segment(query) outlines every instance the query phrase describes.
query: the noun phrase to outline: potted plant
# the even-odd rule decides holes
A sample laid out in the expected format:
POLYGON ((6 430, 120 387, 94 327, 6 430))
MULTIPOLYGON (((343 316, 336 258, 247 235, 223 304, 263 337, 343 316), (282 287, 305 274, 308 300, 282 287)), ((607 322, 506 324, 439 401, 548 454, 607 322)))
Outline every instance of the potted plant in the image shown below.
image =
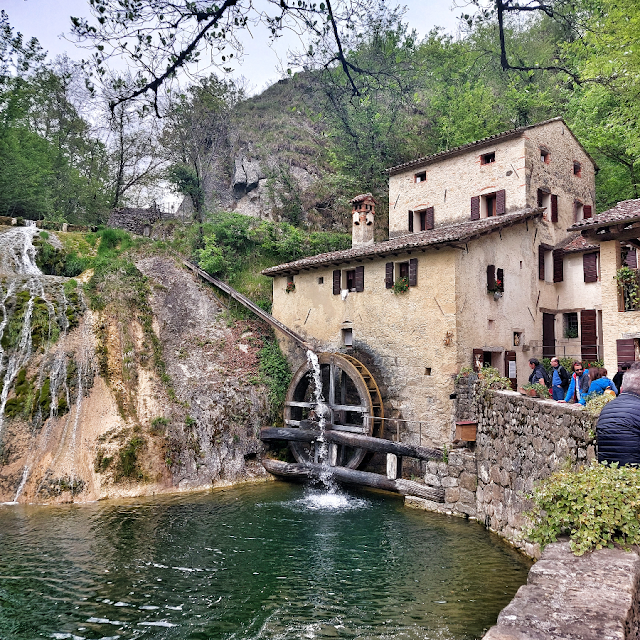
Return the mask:
POLYGON ((409 283, 407 277, 403 277, 395 281, 393 287, 394 294, 400 294, 409 291, 409 283))
POLYGON ((528 384, 526 384, 519 388, 519 392, 523 395, 529 396, 532 397, 537 397, 537 393, 535 387, 534 389, 534 385, 528 384))
POLYGON ((538 383, 531 385, 535 391, 537 396, 542 399, 548 399, 552 396, 549 390, 545 385, 538 383))
POLYGON ((295 283, 291 281, 289 283, 288 281, 285 291, 288 293, 295 291, 295 283))

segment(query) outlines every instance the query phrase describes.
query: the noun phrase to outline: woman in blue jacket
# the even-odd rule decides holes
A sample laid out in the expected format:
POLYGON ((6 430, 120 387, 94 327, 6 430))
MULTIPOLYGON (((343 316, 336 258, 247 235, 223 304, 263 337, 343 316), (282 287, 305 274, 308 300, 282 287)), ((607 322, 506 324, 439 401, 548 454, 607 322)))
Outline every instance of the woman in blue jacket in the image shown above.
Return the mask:
POLYGON ((589 394, 602 395, 606 389, 611 389, 617 396, 618 391, 614 383, 607 376, 607 370, 603 368, 592 367, 589 374, 590 378, 589 394))

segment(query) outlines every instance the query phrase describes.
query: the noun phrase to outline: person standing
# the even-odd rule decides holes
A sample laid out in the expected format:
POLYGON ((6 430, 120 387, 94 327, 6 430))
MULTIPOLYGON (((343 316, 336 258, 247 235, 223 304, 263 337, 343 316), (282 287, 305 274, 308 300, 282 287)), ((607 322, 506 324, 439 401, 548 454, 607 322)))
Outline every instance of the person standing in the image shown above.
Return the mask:
POLYGON ((608 390, 615 395, 618 395, 618 390, 615 385, 607 376, 607 370, 603 368, 593 367, 592 368, 589 375, 590 381, 589 390, 589 394, 601 395, 608 390))
POLYGON ((585 397, 588 393, 589 383, 589 369, 584 370, 581 362, 576 360, 573 364, 573 373, 570 380, 569 386, 564 399, 559 401, 560 402, 585 404, 585 397))
POLYGON ((553 357, 550 362, 553 369, 552 380, 552 396, 554 400, 559 401, 564 399, 569 387, 569 375, 563 366, 559 362, 558 357, 553 357))
POLYGON ((608 403, 603 407, 596 426, 596 433, 598 448, 598 461, 611 463, 616 462, 622 465, 635 464, 640 464, 640 368, 632 368, 624 373, 623 385, 619 396, 608 403))

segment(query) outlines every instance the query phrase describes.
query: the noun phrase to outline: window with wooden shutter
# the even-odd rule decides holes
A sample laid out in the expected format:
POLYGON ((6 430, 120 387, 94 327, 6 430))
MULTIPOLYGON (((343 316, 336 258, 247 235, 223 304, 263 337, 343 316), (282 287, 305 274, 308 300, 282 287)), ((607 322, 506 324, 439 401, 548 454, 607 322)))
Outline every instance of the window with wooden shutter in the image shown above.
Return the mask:
POLYGON ((471 220, 476 220, 480 219, 480 196, 475 196, 471 198, 471 220))
POLYGON ((637 254, 637 250, 634 248, 628 248, 624 261, 625 265, 632 269, 637 269, 638 267, 637 254))
POLYGON ((333 295, 339 295, 341 291, 341 270, 333 270, 333 295))
POLYGON ((635 341, 632 337, 631 339, 622 339, 616 340, 617 355, 618 369, 624 364, 634 362, 636 358, 635 341))
POLYGON ((413 232, 414 228, 414 212, 409 210, 408 215, 408 230, 409 232, 413 232))
POLYGON ((506 212, 506 190, 505 189, 496 192, 496 215, 504 215, 506 212))
POLYGON ((364 291, 364 266, 358 266, 355 270, 355 288, 356 292, 360 292, 364 291))
POLYGON ((394 262, 388 262, 385 266, 385 288, 389 289, 393 288, 394 280, 394 262))
POLYGON ((551 198, 551 223, 558 223, 558 196, 552 193, 551 198))
POLYGON ((538 256, 539 280, 545 280, 545 250, 543 245, 539 245, 538 252, 538 256))
POLYGON ((553 251, 553 282, 558 283, 563 281, 563 261, 564 253, 562 249, 558 249, 553 251))
POLYGON ((417 258, 413 258, 409 260, 409 274, 408 278, 409 282, 409 286, 417 286, 418 262, 417 258))
POLYGON ((501 267, 496 270, 496 288, 500 291, 504 292, 504 271, 501 267))
POLYGON ((426 230, 430 230, 434 229, 434 207, 429 207, 426 211, 426 230))
POLYGON ((583 261, 584 283, 591 283, 598 281, 597 267, 597 263, 598 253, 590 253, 588 254, 583 254, 583 261))
POLYGON ((356 273, 355 269, 351 270, 347 270, 345 273, 346 287, 344 287, 350 291, 355 291, 355 281, 356 273))
POLYGON ((592 218, 592 206, 590 205, 584 205, 583 208, 583 219, 587 219, 592 218))
POLYGON ((495 265, 487 265, 487 290, 491 291, 495 290, 496 286, 495 271, 495 265))

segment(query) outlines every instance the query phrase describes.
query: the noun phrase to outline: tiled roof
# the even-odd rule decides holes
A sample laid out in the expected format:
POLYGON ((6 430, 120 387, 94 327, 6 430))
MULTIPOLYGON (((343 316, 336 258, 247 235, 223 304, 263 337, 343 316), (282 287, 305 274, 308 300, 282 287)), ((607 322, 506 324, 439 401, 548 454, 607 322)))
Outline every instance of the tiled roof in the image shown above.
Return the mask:
MULTIPOLYGON (((497 134, 434 154, 392 167, 386 170, 391 175, 400 173, 413 167, 421 166, 427 164, 460 154, 474 148, 484 146, 490 143, 519 136, 523 132, 530 129, 557 121, 562 122, 566 125, 562 117, 558 117, 541 122, 513 129, 497 134)), ((582 149, 594 165, 594 169, 598 170, 597 164, 576 138, 576 140, 582 149)))
POLYGON ((576 252, 574 253, 600 250, 599 244, 590 242, 583 237, 580 233, 576 233, 569 236, 555 246, 554 249, 561 249, 566 253, 576 252))
POLYGON ((307 268, 317 267, 333 263, 340 263, 357 261, 366 257, 379 256, 435 246, 464 242, 486 234, 498 231, 506 227, 523 222, 541 216, 545 209, 539 208, 532 208, 510 213, 500 216, 465 222, 436 228, 432 230, 404 235, 390 240, 362 247, 354 248, 327 253, 305 258, 268 268, 262 271, 263 275, 272 276, 307 268))
POLYGON ((355 196, 352 200, 351 198, 350 203, 355 203, 363 201, 369 198, 372 199, 377 205, 377 203, 373 197, 372 193, 364 193, 366 194, 362 194, 355 196))
POLYGON ((604 226, 608 224, 617 224, 625 222, 632 222, 640 220, 640 199, 634 199, 620 202, 612 208, 593 217, 579 221, 572 225, 568 230, 580 230, 604 226))

